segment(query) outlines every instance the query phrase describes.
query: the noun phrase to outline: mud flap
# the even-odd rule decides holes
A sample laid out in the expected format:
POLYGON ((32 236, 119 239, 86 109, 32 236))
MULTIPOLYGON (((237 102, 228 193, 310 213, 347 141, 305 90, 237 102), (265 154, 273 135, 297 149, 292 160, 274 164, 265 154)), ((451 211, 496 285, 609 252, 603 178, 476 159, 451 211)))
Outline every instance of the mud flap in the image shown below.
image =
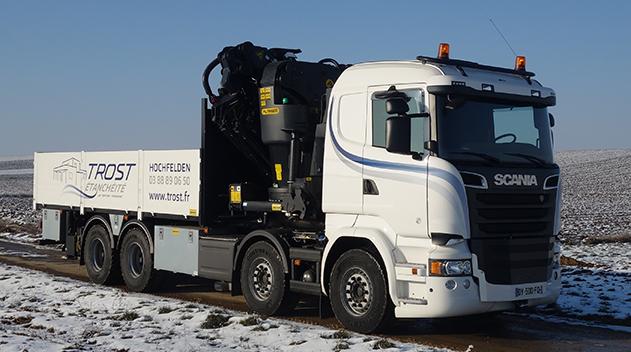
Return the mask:
POLYGON ((319 294, 319 315, 321 319, 323 319, 330 318, 334 316, 330 303, 329 297, 323 294, 319 294))

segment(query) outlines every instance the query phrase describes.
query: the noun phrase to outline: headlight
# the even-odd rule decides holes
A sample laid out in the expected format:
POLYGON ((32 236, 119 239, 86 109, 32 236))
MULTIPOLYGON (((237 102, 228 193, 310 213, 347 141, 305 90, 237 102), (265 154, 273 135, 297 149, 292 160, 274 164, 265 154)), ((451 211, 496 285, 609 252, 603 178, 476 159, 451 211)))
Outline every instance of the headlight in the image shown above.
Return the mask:
POLYGON ((471 260, 438 260, 430 259, 429 263, 431 276, 467 276, 471 275, 472 271, 471 260))

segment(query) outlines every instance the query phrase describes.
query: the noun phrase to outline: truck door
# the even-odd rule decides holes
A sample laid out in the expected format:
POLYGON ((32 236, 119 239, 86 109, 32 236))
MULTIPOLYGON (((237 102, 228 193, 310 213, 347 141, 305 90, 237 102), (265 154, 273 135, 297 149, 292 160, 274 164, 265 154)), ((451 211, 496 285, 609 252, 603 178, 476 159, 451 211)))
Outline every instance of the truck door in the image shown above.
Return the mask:
MULTIPOLYGON (((427 237, 428 228, 427 209, 427 174, 428 168, 427 155, 423 146, 429 135, 429 118, 412 118, 412 133, 411 137, 412 151, 418 153, 416 157, 388 152, 385 147, 385 127, 388 116, 385 109, 385 100, 375 99, 375 92, 387 90, 390 86, 374 86, 368 88, 367 105, 366 141, 364 148, 363 193, 363 214, 374 216, 392 231, 397 234, 397 238, 404 237, 427 237)), ((409 114, 427 111, 424 85, 414 84, 401 85, 397 84, 396 88, 404 92, 411 98, 409 102, 409 114)))

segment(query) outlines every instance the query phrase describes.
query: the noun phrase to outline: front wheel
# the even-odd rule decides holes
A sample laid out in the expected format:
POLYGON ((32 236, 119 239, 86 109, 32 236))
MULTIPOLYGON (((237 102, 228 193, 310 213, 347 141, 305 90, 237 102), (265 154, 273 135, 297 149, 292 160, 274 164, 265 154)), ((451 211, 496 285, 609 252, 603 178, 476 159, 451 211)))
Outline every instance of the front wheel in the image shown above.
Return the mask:
POLYGON ((330 296, 331 306, 336 317, 347 329, 363 333, 371 333, 381 329, 389 319, 393 317, 392 306, 389 300, 386 276, 379 263, 374 256, 365 250, 353 249, 343 254, 337 261, 333 267, 330 279, 330 296))
POLYGON ((266 316, 285 313, 290 310, 292 298, 288 293, 287 281, 283 266, 283 262, 280 254, 270 243, 260 241, 254 244, 248 248, 245 254, 241 268, 240 279, 241 287, 248 307, 257 313, 266 316))

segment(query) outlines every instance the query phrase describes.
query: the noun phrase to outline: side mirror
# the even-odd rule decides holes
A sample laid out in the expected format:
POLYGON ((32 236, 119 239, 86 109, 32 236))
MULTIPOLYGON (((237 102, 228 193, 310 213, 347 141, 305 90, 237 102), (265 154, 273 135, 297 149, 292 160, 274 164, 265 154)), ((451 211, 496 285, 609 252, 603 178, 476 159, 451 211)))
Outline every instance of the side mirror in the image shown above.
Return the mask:
POLYGON ((407 99, 400 97, 394 97, 386 100, 386 113, 389 115, 396 115, 400 116, 404 115, 409 111, 409 107, 408 102, 411 99, 406 97, 407 99))
POLYGON ((391 116, 386 121, 386 150, 389 152, 410 155, 411 154, 411 119, 405 116, 391 116))
POLYGON ((425 149, 433 153, 437 153, 438 151, 438 142, 433 140, 429 140, 424 142, 424 149, 425 149))
POLYGON ((429 113, 421 113, 408 115, 409 107, 408 102, 412 99, 403 92, 397 90, 395 86, 391 86, 387 91, 375 92, 375 98, 386 100, 386 113, 391 116, 386 119, 386 150, 389 152, 408 155, 413 155, 411 148, 411 117, 428 117, 429 113))
POLYGON ((549 117, 550 127, 554 127, 555 125, 555 121, 554 116, 550 113, 549 112, 549 117))

